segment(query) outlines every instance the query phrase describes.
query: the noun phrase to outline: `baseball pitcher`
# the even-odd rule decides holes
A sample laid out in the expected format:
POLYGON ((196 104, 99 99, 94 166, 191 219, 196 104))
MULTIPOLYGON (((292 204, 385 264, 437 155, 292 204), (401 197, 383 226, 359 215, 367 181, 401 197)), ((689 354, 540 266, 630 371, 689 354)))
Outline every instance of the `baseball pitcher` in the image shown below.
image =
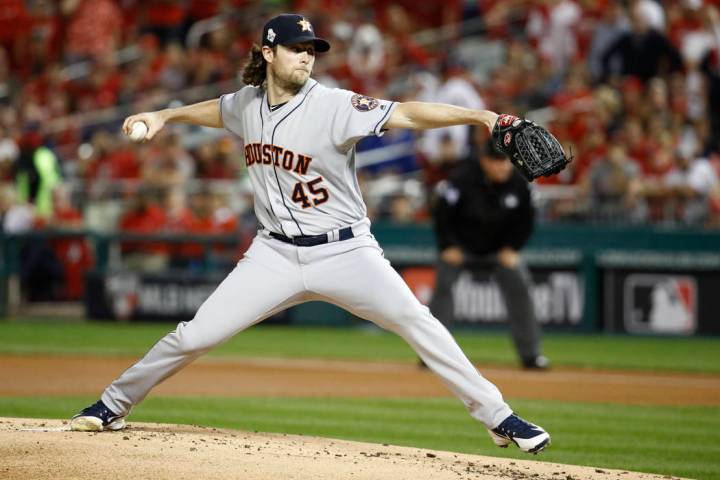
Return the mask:
MULTIPOLYGON (((180 323, 141 359, 107 387, 100 400, 71 419, 73 431, 121 430, 132 407, 142 401, 152 388, 206 352, 241 331, 290 306, 313 300, 328 301, 403 337, 429 367, 467 407, 471 416, 484 424, 496 444, 504 448, 513 442, 525 452, 537 453, 551 443, 549 433, 515 415, 496 387, 476 371, 444 326, 416 298, 384 256, 372 234, 355 172, 355 145, 361 138, 395 128, 425 129, 464 124, 483 125, 492 131, 499 116, 491 111, 465 109, 448 105, 413 102, 403 103, 377 99, 341 89, 328 88, 311 78, 316 54, 330 50, 329 42, 315 36, 311 23, 301 15, 285 14, 270 19, 263 28, 261 46, 254 46, 242 76, 247 86, 236 92, 190 106, 140 114, 127 118, 122 129, 129 134, 137 121, 147 125, 146 141, 171 121, 226 129, 243 140, 246 165, 255 195, 255 212, 262 226, 242 259, 199 309, 192 321, 180 323)), ((548 141, 534 133, 537 126, 514 118, 505 120, 495 131, 504 149, 517 149, 513 162, 531 176, 554 171, 559 165, 558 152, 547 146, 532 147, 534 140, 548 141), (516 148, 514 136, 521 140, 516 148)))

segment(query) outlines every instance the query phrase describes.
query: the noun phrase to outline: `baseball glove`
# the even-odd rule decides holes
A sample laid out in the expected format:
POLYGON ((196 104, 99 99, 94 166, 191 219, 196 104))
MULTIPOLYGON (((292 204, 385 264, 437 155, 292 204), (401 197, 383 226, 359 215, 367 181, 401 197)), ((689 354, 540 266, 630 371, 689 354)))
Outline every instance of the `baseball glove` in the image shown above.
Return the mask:
POLYGON ((496 149, 509 157, 511 161, 522 173, 529 182, 541 176, 550 176, 563 170, 572 159, 566 156, 559 142, 550 132, 530 121, 508 114, 500 114, 492 131, 492 139, 496 149))

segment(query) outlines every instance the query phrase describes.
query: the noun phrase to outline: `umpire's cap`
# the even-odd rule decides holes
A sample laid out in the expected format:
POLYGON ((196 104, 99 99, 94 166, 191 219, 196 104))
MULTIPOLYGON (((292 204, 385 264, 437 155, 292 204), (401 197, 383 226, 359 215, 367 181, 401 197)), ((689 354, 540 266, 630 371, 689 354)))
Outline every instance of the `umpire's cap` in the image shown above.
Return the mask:
POLYGON ((313 41, 316 52, 326 52, 330 49, 330 45, 326 40, 316 37, 312 25, 307 19, 300 15, 294 14, 281 14, 269 20, 265 25, 263 29, 262 45, 273 47, 277 45, 290 45, 299 43, 313 41))
POLYGON ((483 152, 484 156, 489 159, 496 160, 505 160, 509 158, 505 154, 498 150, 492 138, 489 138, 484 145, 483 152))

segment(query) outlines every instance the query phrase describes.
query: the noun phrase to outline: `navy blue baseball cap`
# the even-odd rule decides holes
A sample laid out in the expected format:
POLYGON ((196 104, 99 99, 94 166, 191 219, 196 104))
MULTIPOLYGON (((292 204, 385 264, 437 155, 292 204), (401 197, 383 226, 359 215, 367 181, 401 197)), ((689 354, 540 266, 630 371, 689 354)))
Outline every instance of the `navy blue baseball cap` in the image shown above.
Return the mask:
POLYGON ((486 158, 493 160, 503 160, 508 159, 507 155, 498 150, 492 138, 489 138, 486 142, 484 149, 484 153, 486 158))
POLYGON ((294 14, 281 14, 269 20, 265 25, 263 29, 262 44, 271 47, 278 45, 291 45, 304 42, 314 42, 315 52, 327 52, 330 48, 330 43, 321 38, 316 37, 312 25, 307 19, 300 15, 294 14))

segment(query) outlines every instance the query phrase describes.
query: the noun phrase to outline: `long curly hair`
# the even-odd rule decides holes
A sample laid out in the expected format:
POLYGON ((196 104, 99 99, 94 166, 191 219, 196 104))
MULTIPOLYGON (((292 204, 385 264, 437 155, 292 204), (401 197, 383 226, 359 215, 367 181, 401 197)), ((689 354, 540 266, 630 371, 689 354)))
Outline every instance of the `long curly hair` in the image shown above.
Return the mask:
POLYGON ((263 56, 261 47, 256 44, 253 44, 248 56, 247 60, 243 67, 243 72, 242 77, 243 81, 246 85, 261 86, 266 82, 266 72, 267 62, 263 56))

